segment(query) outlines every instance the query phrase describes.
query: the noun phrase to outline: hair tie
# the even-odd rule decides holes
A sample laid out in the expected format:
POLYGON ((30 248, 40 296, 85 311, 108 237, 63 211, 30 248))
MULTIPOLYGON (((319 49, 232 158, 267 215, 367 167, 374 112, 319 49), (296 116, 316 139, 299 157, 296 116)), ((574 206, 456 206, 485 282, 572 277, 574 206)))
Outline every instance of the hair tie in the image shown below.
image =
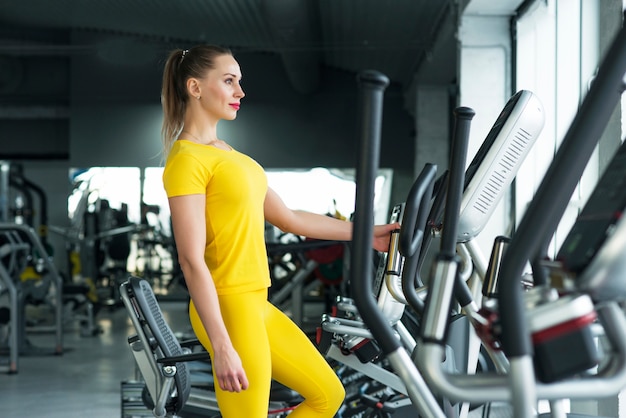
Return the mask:
POLYGON ((180 62, 182 62, 186 55, 189 51, 188 49, 184 49, 186 50, 182 50, 180 62))

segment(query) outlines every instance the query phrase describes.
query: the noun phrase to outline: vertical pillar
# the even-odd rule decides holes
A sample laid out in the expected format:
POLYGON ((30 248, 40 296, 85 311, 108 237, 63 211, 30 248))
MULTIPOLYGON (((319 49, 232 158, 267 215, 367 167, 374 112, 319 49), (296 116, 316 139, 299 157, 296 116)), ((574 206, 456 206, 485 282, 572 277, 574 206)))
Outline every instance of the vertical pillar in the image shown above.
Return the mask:
MULTIPOLYGON (((512 54, 510 30, 510 15, 502 14, 488 14, 483 11, 473 9, 471 2, 461 15, 458 40, 459 105, 470 107, 477 113, 472 122, 468 149, 467 164, 471 162, 507 101, 513 95, 512 84, 512 54)), ((511 221, 510 212, 510 199, 504 197, 494 211, 490 222, 477 238, 478 245, 486 255, 490 253, 494 238, 508 230, 511 221)))
POLYGON ((449 163, 449 128, 451 113, 449 87, 445 85, 419 85, 416 89, 415 101, 416 113, 415 122, 416 126, 415 145, 416 152, 414 166, 414 177, 418 175, 426 163, 436 164, 438 168, 438 173, 443 173, 449 163))

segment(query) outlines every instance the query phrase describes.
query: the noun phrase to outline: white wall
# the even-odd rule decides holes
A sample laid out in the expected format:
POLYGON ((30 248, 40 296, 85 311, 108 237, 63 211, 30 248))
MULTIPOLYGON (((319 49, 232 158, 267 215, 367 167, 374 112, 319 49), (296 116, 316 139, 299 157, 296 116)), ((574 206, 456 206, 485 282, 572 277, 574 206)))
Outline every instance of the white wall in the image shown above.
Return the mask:
MULTIPOLYGON (((476 113, 471 124, 470 141, 468 147, 467 165, 469 165, 506 103, 513 94, 511 77, 512 55, 510 32, 510 15, 463 14, 458 32, 460 64, 459 74, 460 84, 460 105, 472 108, 476 113)), ((487 258, 490 253, 494 238, 499 235, 508 235, 511 227, 509 198, 505 196, 496 207, 487 225, 477 238, 477 243, 487 258)))

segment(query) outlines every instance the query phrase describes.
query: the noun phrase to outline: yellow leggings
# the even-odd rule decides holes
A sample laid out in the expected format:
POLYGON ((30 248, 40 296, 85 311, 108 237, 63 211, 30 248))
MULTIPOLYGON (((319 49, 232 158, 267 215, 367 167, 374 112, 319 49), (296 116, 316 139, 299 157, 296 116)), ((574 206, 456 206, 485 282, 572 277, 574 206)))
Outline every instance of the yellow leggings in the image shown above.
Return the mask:
MULTIPOLYGON (((267 418, 271 380, 273 379, 299 393, 305 400, 288 416, 295 418, 332 418, 343 402, 346 393, 336 374, 310 340, 294 322, 267 300, 267 289, 239 294, 219 296, 220 306, 224 321, 232 342, 242 361, 249 383, 248 389, 238 393, 222 391, 217 385, 215 389, 218 404, 223 418, 267 418)), ((192 302, 190 308, 190 320, 196 336, 212 356, 213 352, 209 339, 192 302)))

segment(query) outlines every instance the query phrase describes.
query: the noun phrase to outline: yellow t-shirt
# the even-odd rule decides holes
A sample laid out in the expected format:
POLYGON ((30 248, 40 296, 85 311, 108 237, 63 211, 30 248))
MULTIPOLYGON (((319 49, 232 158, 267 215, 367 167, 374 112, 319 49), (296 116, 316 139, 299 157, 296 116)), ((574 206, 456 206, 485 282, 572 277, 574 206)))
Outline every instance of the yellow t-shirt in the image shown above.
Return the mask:
POLYGON ((176 140, 168 156, 163 173, 164 188, 168 197, 193 194, 206 194, 205 216, 206 220, 206 246, 204 254, 205 260, 214 280, 218 294, 229 294, 257 290, 271 286, 265 240, 264 200, 267 190, 267 179, 263 168, 251 158, 233 149, 229 151, 184 140, 176 140))

